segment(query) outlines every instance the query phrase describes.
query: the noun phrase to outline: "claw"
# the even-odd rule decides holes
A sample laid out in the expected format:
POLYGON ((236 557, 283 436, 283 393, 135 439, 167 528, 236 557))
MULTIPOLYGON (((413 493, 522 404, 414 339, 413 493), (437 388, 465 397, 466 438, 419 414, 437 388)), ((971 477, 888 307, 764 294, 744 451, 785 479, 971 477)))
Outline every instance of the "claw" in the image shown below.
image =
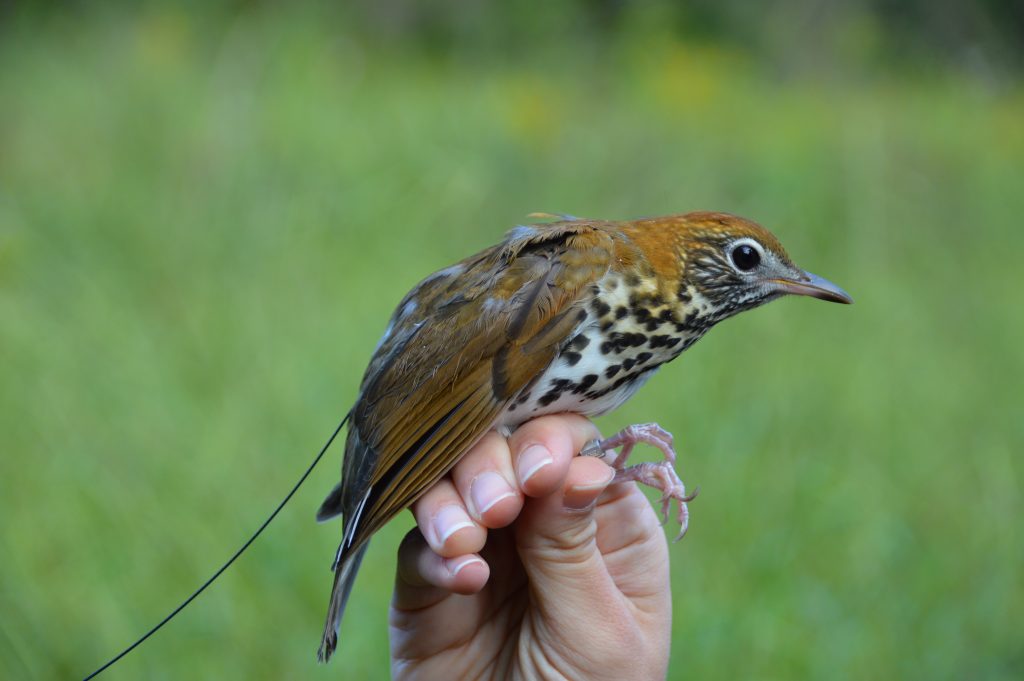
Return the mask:
POLYGON ((580 451, 581 455, 597 456, 607 460, 608 454, 621 447, 620 451, 614 455, 610 463, 617 471, 614 482, 635 481, 652 487, 663 492, 659 502, 661 506, 661 525, 667 522, 672 500, 679 502, 678 520, 682 528, 674 541, 681 539, 687 531, 689 515, 687 503, 696 497, 698 490, 688 495, 682 482, 672 467, 676 460, 672 435, 655 423, 631 425, 607 440, 590 442, 580 451), (641 442, 655 447, 661 451, 666 460, 659 463, 643 463, 630 466, 624 466, 635 445, 641 442))

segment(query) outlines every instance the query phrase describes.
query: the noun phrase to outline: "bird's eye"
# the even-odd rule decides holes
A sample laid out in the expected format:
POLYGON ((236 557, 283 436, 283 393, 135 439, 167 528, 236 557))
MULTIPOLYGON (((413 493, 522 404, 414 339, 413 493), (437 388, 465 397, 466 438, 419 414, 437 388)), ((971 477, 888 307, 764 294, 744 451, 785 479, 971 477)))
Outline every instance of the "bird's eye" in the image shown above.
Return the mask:
POLYGON ((745 272, 753 271, 761 262, 761 256, 757 249, 748 244, 742 244, 737 246, 732 250, 731 257, 733 263, 738 270, 745 272))

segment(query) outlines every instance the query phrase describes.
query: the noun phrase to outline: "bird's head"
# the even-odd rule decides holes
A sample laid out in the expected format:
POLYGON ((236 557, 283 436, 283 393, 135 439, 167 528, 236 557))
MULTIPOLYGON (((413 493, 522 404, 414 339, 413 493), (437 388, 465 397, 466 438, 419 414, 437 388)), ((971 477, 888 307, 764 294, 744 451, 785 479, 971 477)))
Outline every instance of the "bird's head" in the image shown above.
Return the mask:
POLYGON ((827 301, 848 304, 853 302, 851 297, 838 286, 823 278, 801 269, 794 264, 777 238, 758 224, 736 216, 720 213, 691 213, 683 217, 680 234, 680 258, 683 264, 681 295, 687 294, 706 306, 701 315, 711 318, 706 320, 713 323, 788 294, 812 297, 827 301))

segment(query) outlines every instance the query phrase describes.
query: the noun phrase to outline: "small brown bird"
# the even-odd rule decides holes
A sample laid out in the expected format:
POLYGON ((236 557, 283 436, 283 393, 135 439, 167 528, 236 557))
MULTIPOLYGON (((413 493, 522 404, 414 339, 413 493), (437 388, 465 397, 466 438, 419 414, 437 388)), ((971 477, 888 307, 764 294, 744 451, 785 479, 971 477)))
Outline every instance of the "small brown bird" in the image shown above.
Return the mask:
MULTIPOLYGON (((374 533, 444 476, 481 437, 494 428, 508 433, 527 420, 544 414, 572 412, 594 417, 620 406, 665 363, 680 355, 719 321, 790 293, 841 303, 853 302, 837 285, 795 267, 776 237, 752 221, 722 213, 696 212, 683 215, 618 222, 539 214, 531 216, 559 221, 513 228, 499 244, 426 277, 400 302, 367 368, 356 403, 351 410, 341 480, 319 508, 318 521, 343 515, 343 536, 333 564, 335 578, 318 658, 326 662, 336 648, 338 627, 361 560, 374 533)), ((611 462, 618 470, 615 481, 637 480, 662 490, 664 514, 673 498, 679 502, 679 520, 685 533, 688 497, 672 466, 675 457, 669 434, 653 425, 631 427, 608 440, 588 446, 583 454, 599 454, 623 446, 611 462), (663 450, 667 461, 623 467, 631 447, 642 440, 663 450)))

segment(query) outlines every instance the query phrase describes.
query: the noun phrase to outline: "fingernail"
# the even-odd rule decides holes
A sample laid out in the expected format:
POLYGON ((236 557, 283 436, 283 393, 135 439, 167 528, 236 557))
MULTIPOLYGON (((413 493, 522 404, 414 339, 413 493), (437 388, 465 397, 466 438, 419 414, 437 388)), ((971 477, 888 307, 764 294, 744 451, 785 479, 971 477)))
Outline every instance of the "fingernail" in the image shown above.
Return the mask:
POLYGON ((609 467, 607 477, 603 480, 586 484, 572 485, 571 490, 575 492, 584 492, 598 489, 602 489, 610 484, 615 477, 616 471, 609 467))
POLYGON ((471 484, 471 497, 478 515, 482 515, 499 502, 509 497, 514 497, 515 493, 503 477, 495 472, 485 472, 476 477, 471 484))
POLYGON ((524 484, 539 471, 553 462, 553 458, 549 450, 545 446, 535 444, 528 447, 521 453, 518 463, 518 472, 521 483, 524 484))
POLYGON ((478 564, 487 565, 481 558, 474 556, 453 560, 446 560, 446 563, 451 576, 454 577, 458 575, 464 568, 472 564, 478 564))
POLYGON ((596 504, 598 496, 592 493, 596 490, 603 490, 614 478, 615 474, 615 470, 610 470, 606 479, 598 482, 578 485, 574 485, 568 489, 563 498, 563 505, 568 509, 575 511, 582 511, 588 509, 596 504))
POLYGON ((432 523, 439 542, 442 545, 456 532, 462 529, 475 526, 472 521, 461 507, 457 505, 448 505, 439 510, 432 520, 432 523))

